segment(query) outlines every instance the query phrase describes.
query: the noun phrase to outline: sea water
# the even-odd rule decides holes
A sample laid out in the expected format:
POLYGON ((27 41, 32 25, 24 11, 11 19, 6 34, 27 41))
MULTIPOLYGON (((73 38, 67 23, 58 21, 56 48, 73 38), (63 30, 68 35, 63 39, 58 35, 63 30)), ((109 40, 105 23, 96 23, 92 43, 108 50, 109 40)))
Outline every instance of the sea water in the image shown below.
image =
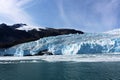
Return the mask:
POLYGON ((34 63, 28 63, 6 64, 0 64, 0 80, 120 80, 120 62, 93 62, 89 63, 85 62, 79 63, 81 62, 46 62, 42 61, 44 62, 34 63))
POLYGON ((112 54, 110 56, 110 54, 108 55, 87 55, 69 56, 49 56, 25 57, 21 58, 11 57, 1 57, 0 67, 0 80, 120 80, 120 64, 119 55, 116 54, 116 56, 112 54), (7 60, 4 60, 5 59, 7 60))

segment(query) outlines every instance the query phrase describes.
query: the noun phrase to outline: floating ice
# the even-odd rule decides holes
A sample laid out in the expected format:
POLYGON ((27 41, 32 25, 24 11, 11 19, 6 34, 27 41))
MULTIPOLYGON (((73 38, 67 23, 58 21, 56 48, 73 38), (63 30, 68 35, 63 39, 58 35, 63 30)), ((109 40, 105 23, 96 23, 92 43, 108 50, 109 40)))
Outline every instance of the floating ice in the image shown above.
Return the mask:
POLYGON ((16 56, 8 57, 0 57, 0 64, 4 64, 15 63, 37 63, 45 61, 50 62, 62 62, 60 61, 64 62, 62 61, 69 62, 120 62, 120 54, 116 53, 117 54, 87 54, 73 55, 59 55, 45 56, 28 56, 22 57, 24 56, 20 57, 14 57, 16 56))

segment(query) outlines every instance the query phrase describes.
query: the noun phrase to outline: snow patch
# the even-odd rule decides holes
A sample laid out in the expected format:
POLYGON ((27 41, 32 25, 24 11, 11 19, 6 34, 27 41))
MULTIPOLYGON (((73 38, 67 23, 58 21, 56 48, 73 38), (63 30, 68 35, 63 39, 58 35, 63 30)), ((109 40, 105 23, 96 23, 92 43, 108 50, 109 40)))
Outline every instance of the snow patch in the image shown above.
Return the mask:
POLYGON ((29 31, 34 29, 38 31, 40 31, 40 28, 45 29, 44 27, 31 26, 24 25, 24 26, 17 28, 15 29, 20 30, 24 30, 28 32, 29 31))
POLYGON ((103 33, 111 34, 115 35, 116 34, 120 35, 120 29, 116 29, 109 31, 103 33))

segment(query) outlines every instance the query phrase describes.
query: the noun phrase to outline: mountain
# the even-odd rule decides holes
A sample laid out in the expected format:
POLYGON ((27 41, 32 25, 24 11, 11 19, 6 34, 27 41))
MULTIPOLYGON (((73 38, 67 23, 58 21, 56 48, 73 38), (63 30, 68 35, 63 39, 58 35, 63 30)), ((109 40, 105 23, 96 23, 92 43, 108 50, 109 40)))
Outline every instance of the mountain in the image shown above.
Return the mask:
POLYGON ((41 38, 46 37, 61 35, 68 34, 74 34, 78 33, 79 34, 83 34, 84 32, 72 29, 62 29, 46 28, 36 27, 25 25, 27 24, 19 24, 9 25, 2 23, 4 24, 0 24, 0 48, 8 48, 13 46, 19 44, 23 43, 37 40, 41 38))
POLYGON ((111 53, 113 54, 118 52, 119 54, 120 50, 120 35, 116 34, 111 34, 111 32, 117 33, 116 32, 120 30, 112 30, 114 31, 109 31, 110 33, 106 32, 108 33, 91 33, 77 34, 73 34, 63 35, 47 37, 38 39, 38 40, 30 42, 17 45, 12 47, 8 49, 0 50, 0 55, 3 56, 24 56, 41 55, 45 55, 43 54, 52 55, 69 55, 86 54, 103 54, 107 53, 105 54, 111 53))

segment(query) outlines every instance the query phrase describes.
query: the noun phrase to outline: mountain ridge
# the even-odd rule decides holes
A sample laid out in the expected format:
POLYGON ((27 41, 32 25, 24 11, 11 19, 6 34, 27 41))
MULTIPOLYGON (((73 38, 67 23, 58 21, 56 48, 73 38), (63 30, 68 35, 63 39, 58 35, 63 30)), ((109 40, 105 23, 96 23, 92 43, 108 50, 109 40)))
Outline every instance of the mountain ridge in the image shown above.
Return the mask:
POLYGON ((28 26, 29 31, 28 29, 27 31, 23 29, 21 31, 20 29, 21 27, 26 26, 28 25, 24 24, 21 24, 23 23, 19 24, 8 25, 4 23, 2 24, 0 24, 0 48, 8 48, 13 46, 19 44, 23 43, 37 40, 44 37, 54 36, 68 34, 76 34, 76 33, 80 34, 84 34, 84 32, 78 30, 72 29, 62 29, 46 28, 40 28, 34 29, 36 28, 30 28, 30 30, 28 26), (40 30, 37 30, 38 29, 40 30))

